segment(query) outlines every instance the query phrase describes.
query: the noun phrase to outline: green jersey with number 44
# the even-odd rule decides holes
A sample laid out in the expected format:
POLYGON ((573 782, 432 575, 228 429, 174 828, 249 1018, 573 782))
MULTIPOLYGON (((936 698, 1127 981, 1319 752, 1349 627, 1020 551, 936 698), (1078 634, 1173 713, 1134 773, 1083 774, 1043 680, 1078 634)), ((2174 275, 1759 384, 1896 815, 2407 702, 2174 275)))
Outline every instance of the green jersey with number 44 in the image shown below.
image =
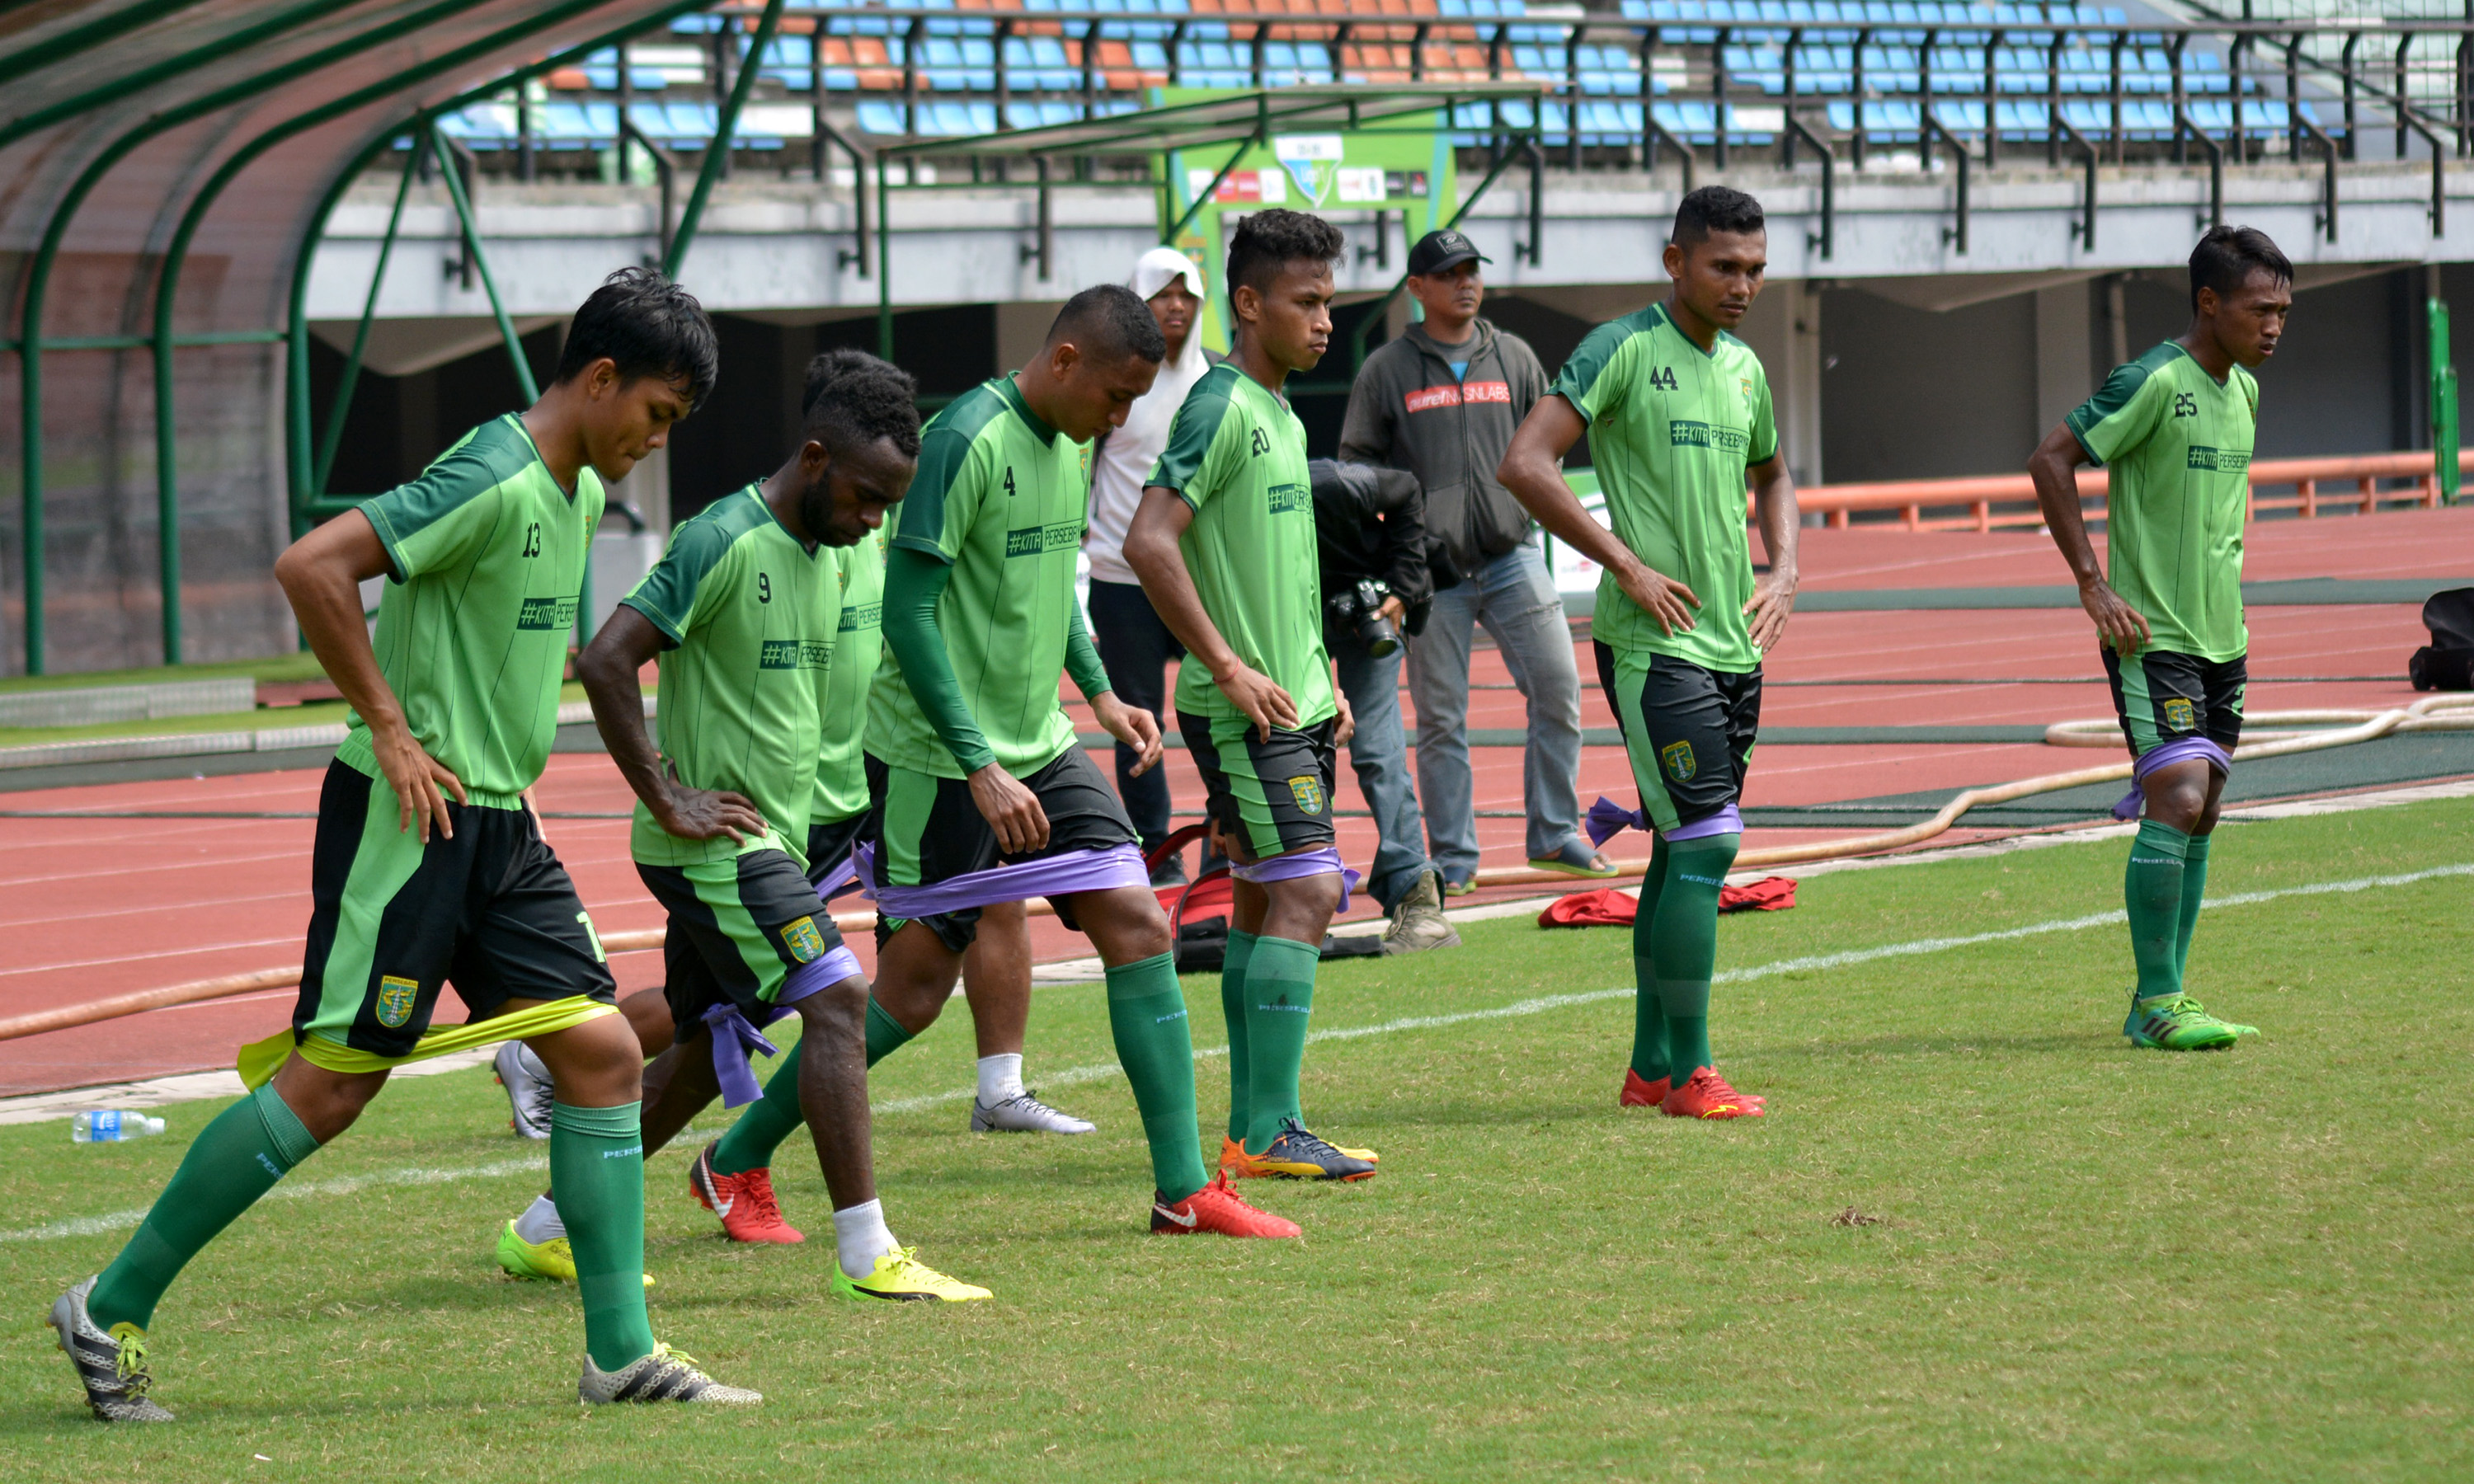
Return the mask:
POLYGON ((1591 633, 1613 648, 1669 655, 1714 671, 1747 673, 1760 664, 1743 610, 1755 589, 1747 535, 1747 468, 1776 456, 1778 438, 1765 373, 1751 347, 1722 332, 1707 353, 1671 322, 1662 303, 1601 325, 1583 340, 1551 387, 1588 420, 1590 452, 1615 537, 1653 570, 1683 583, 1699 600, 1693 629, 1669 634, 1606 573, 1599 581, 1591 633))
MULTIPOLYGON (((998 762, 1017 778, 1037 771, 1075 744, 1075 732, 1059 700, 1069 638, 1078 617, 1075 576, 1089 501, 1088 452, 1031 412, 1009 375, 982 383, 945 408, 923 429, 920 457, 891 544, 951 564, 951 576, 936 603, 936 624, 963 702, 998 762)), ((968 776, 922 710, 889 647, 871 693, 866 751, 891 766, 951 778, 968 776)))
POLYGON ((685 840, 664 831, 640 801, 630 839, 633 858, 643 864, 678 867, 721 860, 757 848, 781 848, 802 861, 822 738, 818 696, 832 653, 839 610, 840 583, 834 551, 801 542, 783 527, 756 485, 720 499, 676 528, 665 557, 624 601, 661 632, 658 734, 661 750, 682 782, 698 789, 734 791, 750 800, 772 830, 771 838, 685 840))
MULTIPOLYGON (((582 468, 572 494, 562 489, 543 462, 519 416, 511 414, 475 428, 410 483, 360 506, 387 553, 392 580, 382 595, 374 641, 375 656, 416 740, 464 783, 470 803, 513 809, 543 771, 556 728, 561 687, 591 537, 604 509, 604 490, 592 467, 582 468)), ((353 714, 337 759, 373 778, 379 778, 366 723, 353 714)))
MULTIPOLYGON (((1240 660, 1285 688, 1297 707, 1298 730, 1337 715, 1323 636, 1318 540, 1303 426, 1284 400, 1225 360, 1196 383, 1175 416, 1167 444, 1146 484, 1175 491, 1196 512, 1178 545, 1204 610, 1240 660)), ((1180 664, 1175 702, 1176 712, 1230 719, 1242 715, 1200 663, 1180 664)))
POLYGON ((2091 460, 2108 470, 2107 562, 2109 585, 2149 626, 2150 647, 2220 662, 2243 655, 2248 646, 2241 591, 2249 464, 2254 444, 2258 386, 2249 372, 2237 364, 2219 384, 2177 343, 2167 342, 2114 371, 2097 394, 2065 419, 2091 460))

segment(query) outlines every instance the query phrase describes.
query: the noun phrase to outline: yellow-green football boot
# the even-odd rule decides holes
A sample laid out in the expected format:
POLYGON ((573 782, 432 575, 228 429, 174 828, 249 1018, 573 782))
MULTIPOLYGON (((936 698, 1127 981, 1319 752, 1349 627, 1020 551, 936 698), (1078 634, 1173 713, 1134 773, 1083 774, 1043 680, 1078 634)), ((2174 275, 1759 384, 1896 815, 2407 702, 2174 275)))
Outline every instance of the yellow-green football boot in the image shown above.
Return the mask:
POLYGON ((845 1298, 859 1300, 970 1302, 991 1299, 990 1290, 955 1280, 916 1260, 914 1247, 903 1247, 880 1257, 866 1278, 851 1280, 837 1260, 832 1269, 831 1292, 845 1298))
MULTIPOLYGON (((497 1264, 512 1278, 529 1281, 536 1280, 573 1283, 578 1278, 570 1240, 563 1236, 539 1243, 528 1242, 517 1233, 515 1220, 509 1219, 501 1230, 495 1252, 497 1264)), ((644 1288, 655 1286, 654 1278, 646 1273, 643 1279, 644 1288)))

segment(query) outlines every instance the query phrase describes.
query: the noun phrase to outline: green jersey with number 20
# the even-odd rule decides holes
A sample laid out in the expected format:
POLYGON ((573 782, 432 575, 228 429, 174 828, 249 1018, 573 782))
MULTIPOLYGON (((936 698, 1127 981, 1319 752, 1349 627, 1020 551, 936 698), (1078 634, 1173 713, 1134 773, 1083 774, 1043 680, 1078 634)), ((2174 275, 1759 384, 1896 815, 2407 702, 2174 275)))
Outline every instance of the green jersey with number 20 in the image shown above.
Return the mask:
POLYGON ((2238 364, 2219 384, 2179 345, 2169 341, 2114 371, 2095 396, 2067 416, 2066 422, 2095 464, 2108 468, 2107 529, 2108 584, 2148 624, 2151 647, 2221 662, 2245 653, 2247 637, 2240 590, 2250 457, 2253 450, 2258 395, 2257 381, 2238 364))
POLYGON ((1751 347, 1722 332, 1707 353, 1672 323, 1661 303, 1593 329, 1572 355, 1549 391, 1564 396, 1588 421, 1590 452, 1615 537, 1653 570, 1683 583, 1699 600, 1694 629, 1670 634, 1624 593, 1610 572, 1600 577, 1591 633, 1613 648, 1669 655, 1715 671, 1747 673, 1760 664, 1743 610, 1755 588, 1747 535, 1747 467, 1776 456, 1778 438, 1765 373, 1751 347))
MULTIPOLYGON (((1298 730, 1337 715, 1323 632, 1318 540, 1302 424, 1284 400, 1225 360, 1195 384, 1174 418, 1168 443, 1146 485, 1173 490, 1196 512, 1178 545, 1204 610, 1240 660, 1285 688, 1297 707, 1298 730)), ((1178 713, 1231 718, 1241 715, 1201 664, 1180 664, 1174 706, 1178 713)))
POLYGON ((662 830, 641 801, 635 810, 630 850, 639 863, 676 867, 729 859, 748 850, 779 847, 802 861, 822 736, 818 702, 838 619, 840 585, 834 551, 798 541, 777 520, 758 485, 724 497, 675 529, 666 556, 622 603, 644 615, 662 634, 658 724, 660 748, 681 781, 696 789, 736 791, 753 802, 773 832, 770 837, 688 841, 662 830))
MULTIPOLYGON (((554 735, 561 685, 591 538, 604 508, 604 491, 592 467, 581 469, 572 495, 556 484, 517 414, 476 427, 430 466, 420 478, 360 507, 385 549, 393 579, 382 595, 374 641, 376 659, 416 740, 464 784, 470 803, 519 808, 521 793, 540 778, 554 735)), ((354 714, 337 759, 375 778, 379 776, 366 724, 354 714)))

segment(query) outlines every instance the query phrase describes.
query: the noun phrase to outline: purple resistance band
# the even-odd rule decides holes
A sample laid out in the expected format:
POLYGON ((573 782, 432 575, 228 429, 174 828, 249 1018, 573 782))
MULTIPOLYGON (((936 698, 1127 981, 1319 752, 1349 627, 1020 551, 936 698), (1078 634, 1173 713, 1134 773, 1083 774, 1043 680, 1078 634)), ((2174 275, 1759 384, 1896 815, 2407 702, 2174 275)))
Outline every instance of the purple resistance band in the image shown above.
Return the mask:
POLYGON ((847 856, 836 863, 815 888, 820 902, 829 904, 837 897, 858 888, 860 882, 857 869, 851 857, 847 856))
POLYGON ((2190 736, 2170 741, 2141 755, 2134 765, 2133 787, 2113 808, 2112 813, 2117 820, 2127 821, 2140 817, 2144 803, 2144 785, 2147 778, 2159 769, 2195 757, 2206 759, 2215 772, 2229 777, 2231 760, 2227 752, 2218 744, 2203 736, 2190 736))
MULTIPOLYGON (((1646 833, 1656 831, 1643 811, 1629 810, 1601 795, 1590 806, 1585 819, 1586 830, 1593 846, 1600 845, 1624 828, 1635 828, 1646 833)), ((1742 833, 1743 826, 1737 805, 1731 802, 1707 819, 1665 832, 1664 838, 1671 844, 1729 833, 1742 833)))
POLYGON ((1230 867, 1232 878, 1257 884, 1332 874, 1342 876, 1342 894, 1336 912, 1348 911, 1349 894, 1362 878, 1359 874, 1345 867, 1336 847, 1325 847, 1275 856, 1249 866, 1240 865, 1230 867))
POLYGON ((770 1025, 790 1013, 789 1006, 826 987, 863 973, 858 960, 846 945, 838 945, 823 957, 793 969, 777 993, 775 1001, 753 1022, 734 1004, 726 1002, 707 1009, 702 1017, 712 1042, 711 1055, 726 1110, 755 1102, 763 1094, 749 1063, 750 1053, 777 1056, 781 1050, 763 1035, 760 1027, 770 1025))
POLYGON ((934 884, 908 886, 880 883, 873 850, 862 845, 854 853, 864 894, 875 900, 883 917, 911 920, 1001 903, 1130 887, 1150 888, 1150 874, 1137 846, 1125 844, 1107 848, 1075 850, 959 875, 934 884))

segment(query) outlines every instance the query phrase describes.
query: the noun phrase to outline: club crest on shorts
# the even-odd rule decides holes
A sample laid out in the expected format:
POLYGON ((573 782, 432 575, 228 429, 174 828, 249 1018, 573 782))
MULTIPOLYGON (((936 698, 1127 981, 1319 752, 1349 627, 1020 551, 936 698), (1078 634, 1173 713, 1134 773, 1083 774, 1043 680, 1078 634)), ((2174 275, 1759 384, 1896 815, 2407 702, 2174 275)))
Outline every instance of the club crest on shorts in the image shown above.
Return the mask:
POLYGON ((803 965, 816 961, 824 955, 825 947, 820 935, 811 917, 803 916, 783 926, 782 936, 794 960, 803 965))
POLYGON ((2163 704, 2163 713, 2169 729, 2176 730, 2195 730, 2195 707, 2191 700, 2173 696, 2165 700, 2163 704))
POLYGON ((1308 815, 1319 815, 1323 811, 1324 803, 1323 790, 1320 778, 1308 776, 1290 778, 1287 782, 1298 809, 1308 815))
POLYGON ((376 996, 376 1015, 380 1024, 389 1028, 402 1027, 411 1017, 419 993, 418 981, 393 975, 382 975, 376 996))
POLYGON ((1689 740, 1679 740, 1661 749, 1659 754, 1665 772, 1673 781, 1684 782, 1693 778, 1697 772, 1697 762, 1689 740))

